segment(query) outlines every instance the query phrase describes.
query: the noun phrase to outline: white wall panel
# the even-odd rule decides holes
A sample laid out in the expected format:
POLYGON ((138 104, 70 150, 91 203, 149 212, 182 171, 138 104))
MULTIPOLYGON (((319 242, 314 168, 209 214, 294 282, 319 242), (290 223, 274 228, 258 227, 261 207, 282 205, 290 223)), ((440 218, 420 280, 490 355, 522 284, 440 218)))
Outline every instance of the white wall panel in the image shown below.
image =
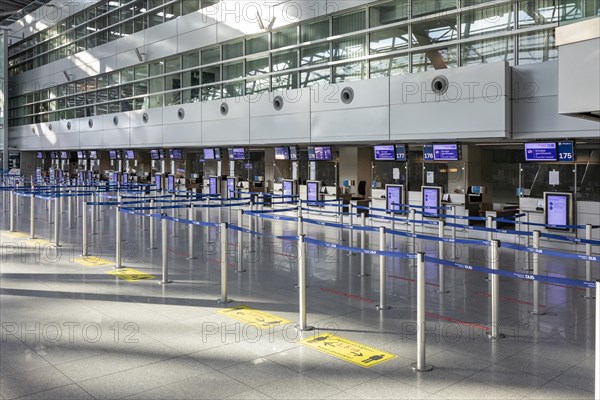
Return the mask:
POLYGON ((177 23, 177 28, 179 36, 211 25, 215 25, 216 23, 214 15, 208 15, 211 14, 211 10, 207 10, 207 14, 204 14, 199 11, 186 15, 176 19, 177 23))
POLYGON ((247 96, 242 98, 228 99, 229 113, 225 116, 221 115, 220 110, 220 106, 224 101, 218 100, 202 103, 202 114, 203 118, 202 127, 202 141, 203 145, 220 143, 225 144, 244 144, 249 143, 249 102, 247 96))
POLYGON ((132 127, 130 130, 130 143, 131 147, 140 147, 159 146, 163 146, 163 127, 159 125, 158 126, 154 126, 132 127))
POLYGON ((184 34, 182 34, 177 37, 178 43, 178 51, 183 52, 196 49, 203 47, 208 46, 217 42, 217 25, 213 24, 184 34))
POLYGON ((158 58, 166 57, 174 55, 176 53, 177 45, 177 37, 171 37, 171 38, 164 40, 156 42, 152 44, 146 46, 146 56, 150 60, 158 58))
MULTIPOLYGON (((80 148, 80 134, 73 132, 75 133, 68 132, 70 133, 62 133, 57 135, 59 142, 59 147, 62 149, 76 149, 80 148)), ((97 136, 96 134, 91 136, 97 136)))
POLYGON ((86 132, 78 135, 80 144, 81 147, 91 149, 100 148, 104 146, 103 135, 96 132, 86 132))
POLYGON ((167 39, 173 37, 177 35, 177 21, 170 21, 153 27, 149 28, 144 31, 145 35, 145 44, 147 45, 167 39))
POLYGON ((129 147, 130 141, 129 129, 116 129, 106 129, 102 131, 102 135, 103 145, 104 148, 114 148, 129 147))

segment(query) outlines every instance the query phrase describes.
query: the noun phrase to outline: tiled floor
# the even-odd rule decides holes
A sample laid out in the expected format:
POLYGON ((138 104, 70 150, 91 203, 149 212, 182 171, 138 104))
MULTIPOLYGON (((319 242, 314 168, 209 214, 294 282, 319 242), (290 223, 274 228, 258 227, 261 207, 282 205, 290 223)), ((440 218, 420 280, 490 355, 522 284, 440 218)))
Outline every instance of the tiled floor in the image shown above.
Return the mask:
MULTIPOLYGON (((195 229, 197 260, 187 261, 187 235, 184 227, 176 228, 177 236, 169 237, 169 277, 175 282, 166 286, 157 284, 161 274, 161 250, 148 251, 148 220, 143 227, 137 217, 124 214, 124 265, 152 275, 157 279, 128 282, 107 274, 113 266, 88 267, 73 260, 81 253, 81 218, 73 218, 74 229, 60 229, 65 244, 59 248, 28 240, 28 201, 22 204, 16 229, 23 234, 8 234, 8 213, 1 211, 0 225, 2 245, 0 303, 2 330, 0 349, 0 399, 30 398, 43 399, 86 399, 90 398, 177 399, 305 399, 321 398, 344 399, 434 399, 593 398, 594 302, 582 298, 580 290, 541 284, 543 316, 530 316, 532 283, 501 278, 500 326, 508 338, 489 342, 483 328, 489 324, 488 284, 481 274, 448 269, 446 275, 447 294, 436 293, 437 265, 427 266, 427 297, 428 325, 427 362, 434 366, 432 373, 414 373, 409 365, 417 359, 413 325, 416 314, 415 270, 404 260, 388 260, 387 300, 392 309, 380 313, 373 308, 379 301, 378 258, 364 257, 369 277, 358 277, 361 256, 348 256, 346 252, 309 248, 308 322, 318 330, 298 334, 293 325, 298 321, 297 265, 295 249, 274 239, 263 238, 250 250, 245 236, 244 273, 235 274, 237 233, 230 232, 229 295, 234 301, 226 307, 242 304, 294 321, 290 324, 260 331, 216 312, 224 308, 216 300, 220 295, 220 271, 217 230, 195 229), (298 340, 326 331, 397 355, 390 360, 366 369, 304 346, 298 340)), ((93 236, 94 254, 114 261, 114 209, 105 210, 93 236)), ((542 258, 542 272, 583 279, 583 262, 542 258)), ((310 225, 304 229, 310 237, 339 243, 339 233, 332 229, 310 225)), ((52 238, 53 226, 48 224, 41 199, 38 203, 37 236, 42 240, 52 238)), ((295 234, 295 223, 266 220, 264 231, 278 235, 295 234)), ((484 266, 483 251, 461 247, 462 260, 484 266)), ((502 251, 501 268, 516 269, 522 264, 511 252, 502 251)), ((433 256, 438 255, 435 243, 419 244, 433 256)), ((377 248, 377 234, 368 238, 368 247, 377 248)), ((405 250, 407 244, 399 237, 395 243, 405 250)), ((160 228, 156 227, 156 243, 160 246, 160 228)), ((61 214, 63 226, 68 215, 61 214)))

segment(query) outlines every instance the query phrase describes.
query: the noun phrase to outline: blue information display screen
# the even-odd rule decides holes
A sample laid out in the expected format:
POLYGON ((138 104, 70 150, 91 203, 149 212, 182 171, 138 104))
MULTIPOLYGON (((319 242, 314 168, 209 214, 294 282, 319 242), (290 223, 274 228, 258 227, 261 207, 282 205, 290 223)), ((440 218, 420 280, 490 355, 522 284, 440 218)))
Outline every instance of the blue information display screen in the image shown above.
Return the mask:
POLYGON ((562 194, 547 194, 546 198, 546 202, 547 224, 550 225, 563 226, 569 224, 568 216, 569 214, 569 196, 562 194))
POLYGON ((128 185, 129 181, 129 174, 127 173, 123 173, 122 184, 124 185, 128 185))
POLYGON ((457 144, 434 144, 433 146, 434 160, 439 161, 455 161, 459 160, 459 149, 457 144))
POLYGON ((293 191, 294 181, 288 180, 284 180, 283 183, 283 195, 286 196, 293 196, 294 192, 293 191))
POLYGON ((403 161, 403 162, 407 161, 407 156, 406 145, 402 144, 397 144, 395 146, 395 150, 396 154, 395 156, 397 161, 403 161))
POLYGON ((556 143, 525 143, 525 157, 526 161, 557 161, 557 147, 556 143))
POLYGON ((289 160, 290 156, 289 155, 289 148, 287 147, 275 147, 275 160, 289 160))
POLYGON ((83 184, 84 182, 84 171, 80 171, 78 175, 78 182, 79 184, 83 184))
POLYGON ((434 160, 434 156, 433 145, 423 145, 423 157, 424 161, 432 161, 434 160))
POLYGON ((235 178, 227 178, 227 184, 228 198, 235 198, 236 184, 236 182, 235 178))
POLYGON ((181 149, 171 149, 169 150, 170 158, 173 160, 182 160, 183 158, 183 150, 181 149))
POLYGON ((155 180, 154 178, 155 185, 155 189, 157 192, 161 192, 162 190, 162 175, 155 175, 155 180))
POLYGON ((209 194, 214 195, 218 194, 218 177, 209 177, 209 194))
POLYGON ((570 141, 566 142, 558 142, 557 146, 558 150, 558 161, 563 162, 574 162, 575 158, 574 147, 573 142, 570 141))
POLYGON ((114 172, 113 171, 112 178, 112 183, 116 185, 119 183, 119 177, 118 173, 114 172))
POLYGON ((93 178, 93 176, 92 171, 88 171, 87 174, 87 178, 88 182, 91 182, 93 178))
POLYGON ((168 175, 167 180, 167 191, 170 192, 175 192, 175 177, 172 175, 168 175))
POLYGON ((244 160, 246 157, 246 153, 244 148, 235 148, 231 149, 230 155, 233 160, 244 160))
POLYGON ((206 149, 203 149, 203 153, 205 161, 206 160, 214 160, 215 158, 215 153, 214 149, 210 148, 206 149))
POLYGON ((376 161, 394 161, 396 158, 394 145, 380 145, 378 146, 374 146, 374 156, 376 161))
POLYGON ((424 207, 423 212, 426 214, 439 214, 438 209, 440 206, 440 188, 423 187, 423 205, 424 207))
POLYGON ((402 198, 402 192, 403 186, 398 186, 388 185, 386 189, 386 193, 387 203, 386 208, 389 210, 401 210, 401 205, 403 201, 402 198))
POLYGON ((318 201, 319 191, 318 182, 307 182, 307 201, 316 202, 318 201))

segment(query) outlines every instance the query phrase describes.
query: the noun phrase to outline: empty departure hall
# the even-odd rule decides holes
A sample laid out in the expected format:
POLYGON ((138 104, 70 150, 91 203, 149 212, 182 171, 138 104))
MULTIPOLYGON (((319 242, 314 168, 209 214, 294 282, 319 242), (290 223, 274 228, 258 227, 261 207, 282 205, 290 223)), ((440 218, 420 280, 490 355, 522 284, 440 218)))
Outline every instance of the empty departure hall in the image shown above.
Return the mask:
POLYGON ((600 49, 600 0, 78 0, 2 0, 0 8, 0 399, 600 399, 600 49))

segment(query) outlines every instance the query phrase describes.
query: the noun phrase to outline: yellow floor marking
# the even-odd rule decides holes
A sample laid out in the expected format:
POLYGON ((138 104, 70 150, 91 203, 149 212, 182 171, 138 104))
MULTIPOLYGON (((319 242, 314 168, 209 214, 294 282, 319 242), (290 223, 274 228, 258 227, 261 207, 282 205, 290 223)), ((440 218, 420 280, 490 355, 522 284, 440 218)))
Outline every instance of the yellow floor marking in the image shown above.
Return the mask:
POLYGON ((218 311, 219 313, 246 323, 254 325, 262 329, 265 329, 274 326, 282 325, 293 322, 291 321, 273 314, 271 314, 246 306, 242 305, 218 311))
POLYGON ((104 259, 97 257, 91 256, 88 256, 84 257, 79 257, 74 259, 74 261, 85 266, 94 267, 104 266, 113 264, 114 262, 104 259))
POLYGON ((325 353, 360 366, 366 368, 389 360, 397 357, 396 355, 356 342, 328 333, 324 333, 317 336, 310 337, 301 341, 302 344, 325 353))
POLYGON ((29 234, 22 232, 13 232, 8 231, 4 232, 10 237, 15 238, 28 238, 29 236, 29 234))
POLYGON ((107 273, 128 281, 133 281, 153 279, 156 277, 131 268, 117 269, 119 270, 108 271, 107 273))

